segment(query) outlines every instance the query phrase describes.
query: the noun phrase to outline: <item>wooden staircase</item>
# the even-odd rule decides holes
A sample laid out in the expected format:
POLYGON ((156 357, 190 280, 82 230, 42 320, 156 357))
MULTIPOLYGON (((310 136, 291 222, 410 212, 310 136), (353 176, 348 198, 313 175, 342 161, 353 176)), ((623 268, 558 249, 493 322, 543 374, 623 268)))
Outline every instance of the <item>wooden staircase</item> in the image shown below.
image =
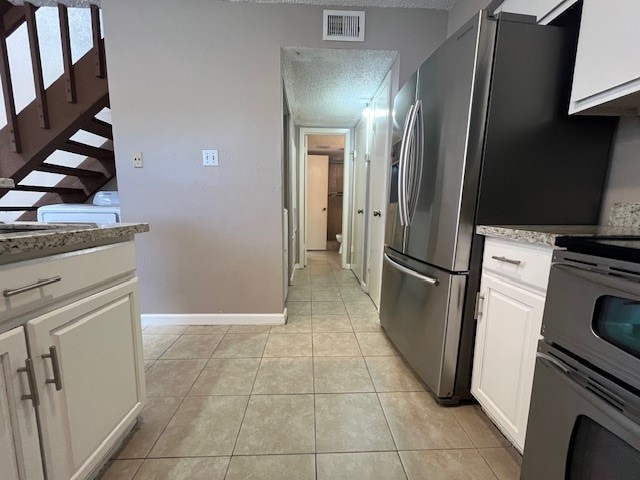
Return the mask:
MULTIPOLYGON (((24 6, 15 6, 6 0, 0 0, 0 75, 8 123, 0 132, 0 177, 13 178, 16 184, 14 191, 37 192, 44 194, 35 205, 0 206, 0 212, 24 212, 18 220, 35 220, 37 207, 54 203, 83 203, 115 176, 115 160, 112 141, 113 137, 111 125, 96 118, 97 114, 110 105, 104 49, 104 42, 101 38, 99 8, 91 5, 93 48, 72 65, 68 10, 64 5, 58 5, 64 70, 63 75, 45 89, 44 84, 35 13, 38 8, 26 2, 24 6), (25 22, 27 27, 36 96, 35 100, 20 112, 16 112, 7 48, 7 37, 25 22), (20 184, 32 171, 65 175, 55 186, 20 184), (46 160, 57 150, 84 156, 84 160, 75 168, 52 163, 46 160), (105 139, 99 147, 70 140, 80 129, 105 139)), ((12 190, 0 189, 0 199, 12 190)))

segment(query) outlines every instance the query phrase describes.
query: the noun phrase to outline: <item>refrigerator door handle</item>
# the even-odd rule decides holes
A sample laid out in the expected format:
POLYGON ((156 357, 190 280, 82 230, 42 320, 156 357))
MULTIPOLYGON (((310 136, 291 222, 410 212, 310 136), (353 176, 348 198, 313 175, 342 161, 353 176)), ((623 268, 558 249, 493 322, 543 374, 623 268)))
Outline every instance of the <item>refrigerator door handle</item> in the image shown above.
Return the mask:
POLYGON ((416 211, 422 176, 424 148, 424 135, 422 109, 422 101, 418 100, 415 105, 413 123, 412 140, 411 179, 408 196, 407 209, 407 213, 408 223, 411 224, 416 211), (415 145, 412 143, 415 137, 415 145))
POLYGON ((410 207, 414 184, 415 172, 415 144, 416 132, 415 128, 416 124, 418 105, 417 101, 410 110, 408 118, 407 132, 404 156, 405 167, 403 171, 402 180, 403 189, 402 194, 405 223, 405 227, 411 225, 411 214, 410 207))
POLYGON ((407 267, 395 261, 385 253, 383 255, 384 259, 388 264, 401 272, 420 280, 428 284, 436 287, 439 286, 440 282, 438 278, 425 275, 419 273, 414 271, 407 267))
POLYGON ((401 145, 399 160, 398 189, 398 203, 401 227, 408 226, 408 221, 406 207, 406 184, 407 156, 409 137, 409 128, 414 110, 414 105, 411 105, 408 113, 405 122, 401 145))

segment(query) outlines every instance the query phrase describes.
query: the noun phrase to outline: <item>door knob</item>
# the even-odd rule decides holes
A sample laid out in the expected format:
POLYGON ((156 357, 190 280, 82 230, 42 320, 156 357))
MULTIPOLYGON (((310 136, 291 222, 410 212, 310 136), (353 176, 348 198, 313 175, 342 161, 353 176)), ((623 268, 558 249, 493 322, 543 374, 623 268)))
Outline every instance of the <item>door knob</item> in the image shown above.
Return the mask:
POLYGON ((358 214, 362 214, 364 211, 363 209, 358 209, 357 212, 358 214))
POLYGON ((377 217, 381 217, 381 211, 379 210, 374 210, 373 215, 373 216, 377 217))

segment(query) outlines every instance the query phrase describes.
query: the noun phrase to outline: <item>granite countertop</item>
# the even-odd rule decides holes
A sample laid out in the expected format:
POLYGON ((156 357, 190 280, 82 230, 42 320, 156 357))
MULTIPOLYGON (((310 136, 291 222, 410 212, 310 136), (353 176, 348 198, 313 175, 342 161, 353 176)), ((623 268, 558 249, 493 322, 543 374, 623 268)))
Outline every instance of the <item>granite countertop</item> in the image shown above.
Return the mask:
POLYGON ((112 243, 120 237, 124 241, 136 234, 149 231, 149 225, 145 223, 89 224, 51 224, 56 228, 46 228, 48 224, 24 222, 26 223, 0 224, 0 254, 0 258, 5 259, 12 255, 36 253, 40 255, 45 254, 49 251, 58 251, 62 248, 74 250, 101 244, 112 243), (18 229, 22 227, 31 228, 27 231, 19 231, 8 233, 7 230, 18 229))
POLYGON ((482 235, 491 237, 507 239, 540 245, 555 246, 555 241, 558 236, 568 235, 579 236, 593 236, 597 235, 616 236, 640 236, 640 227, 622 226, 590 225, 548 225, 488 226, 480 225, 476 227, 476 233, 482 235))

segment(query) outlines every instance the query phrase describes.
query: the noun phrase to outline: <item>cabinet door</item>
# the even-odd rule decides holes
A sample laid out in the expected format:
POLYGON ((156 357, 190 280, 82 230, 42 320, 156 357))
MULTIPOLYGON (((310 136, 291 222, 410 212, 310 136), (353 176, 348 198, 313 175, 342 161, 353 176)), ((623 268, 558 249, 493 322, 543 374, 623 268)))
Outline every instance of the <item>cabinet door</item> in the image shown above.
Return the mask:
POLYGON ((23 327, 19 327, 0 335, 0 477, 7 480, 38 480, 43 478, 43 474, 36 419, 36 412, 33 400, 21 397, 32 395, 27 372, 22 370, 28 357, 23 327))
MULTIPOLYGON (((640 2, 636 0, 617 0, 608 2, 600 0, 584 0, 569 113, 573 113, 593 108, 595 113, 607 113, 606 110, 594 108, 600 105, 636 92, 640 91, 640 57, 638 53, 640 46, 640 37, 638 31, 640 24, 640 2)), ((618 107, 628 107, 630 113, 637 115, 640 102, 637 97, 626 101, 622 100, 610 105, 614 109, 618 107)))
POLYGON ((141 409, 144 396, 144 381, 140 323, 136 298, 137 279, 133 279, 122 284, 27 322, 27 332, 36 367, 36 375, 41 394, 41 423, 45 461, 49 480, 66 480, 86 477, 103 459, 110 449, 131 424, 141 409))
POLYGON ((481 294, 484 298, 482 308, 482 313, 478 320, 472 383, 472 392, 489 416, 497 423, 518 449, 523 450, 533 378, 537 345, 539 339, 544 305, 544 297, 515 286, 489 274, 483 273, 481 284, 481 294))

